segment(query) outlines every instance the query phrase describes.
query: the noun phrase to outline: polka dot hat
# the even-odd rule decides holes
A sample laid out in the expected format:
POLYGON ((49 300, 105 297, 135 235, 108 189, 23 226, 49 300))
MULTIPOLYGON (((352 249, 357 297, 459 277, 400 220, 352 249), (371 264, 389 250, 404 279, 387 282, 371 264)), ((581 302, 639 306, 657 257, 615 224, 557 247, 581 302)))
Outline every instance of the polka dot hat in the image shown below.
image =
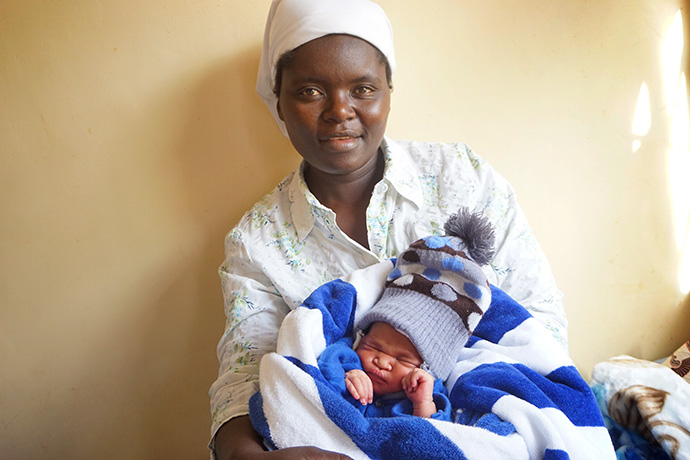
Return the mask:
POLYGON ((479 265, 487 265, 493 256, 495 239, 492 226, 482 214, 470 212, 467 208, 461 208, 457 214, 453 214, 445 224, 446 236, 428 236, 415 242, 397 258, 395 266, 389 275, 381 299, 360 319, 359 328, 366 331, 374 322, 380 321, 388 323, 407 336, 415 346, 424 361, 423 367, 437 378, 447 379, 460 353, 491 301, 491 290, 486 276, 479 265))

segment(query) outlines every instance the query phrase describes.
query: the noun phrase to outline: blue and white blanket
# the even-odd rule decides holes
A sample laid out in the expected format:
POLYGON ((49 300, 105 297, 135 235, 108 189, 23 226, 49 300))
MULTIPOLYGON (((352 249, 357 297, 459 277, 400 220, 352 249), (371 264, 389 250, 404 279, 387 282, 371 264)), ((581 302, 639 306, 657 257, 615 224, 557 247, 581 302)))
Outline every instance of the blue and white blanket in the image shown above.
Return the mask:
POLYGON ((492 302, 460 357, 446 384, 454 412, 455 423, 409 416, 385 418, 366 418, 327 381, 317 366, 317 359, 325 347, 352 333, 362 316, 380 296, 392 263, 383 262, 321 286, 305 302, 286 317, 280 330, 276 352, 263 357, 260 372, 260 391, 250 400, 250 415, 254 426, 270 446, 277 448, 308 445, 346 454, 355 459, 493 459, 600 460, 615 459, 615 454, 600 411, 589 387, 576 370, 568 356, 547 330, 522 307, 501 290, 492 287, 492 302))

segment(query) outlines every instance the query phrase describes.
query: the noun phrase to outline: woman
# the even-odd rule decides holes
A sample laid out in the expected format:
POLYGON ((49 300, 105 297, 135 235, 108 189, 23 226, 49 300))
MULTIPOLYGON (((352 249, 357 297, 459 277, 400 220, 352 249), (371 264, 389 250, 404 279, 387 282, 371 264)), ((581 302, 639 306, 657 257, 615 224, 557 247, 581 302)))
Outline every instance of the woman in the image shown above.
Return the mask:
POLYGON ((442 232, 441 225, 461 205, 484 212, 496 229, 496 255, 487 271, 488 279, 525 306, 566 345, 566 321, 558 291, 545 258, 531 234, 509 184, 466 146, 393 141, 385 137, 395 63, 391 27, 383 11, 369 0, 275 0, 269 12, 257 85, 257 90, 304 161, 301 166, 248 212, 226 238, 226 259, 220 269, 227 317, 226 331, 218 346, 220 365, 219 377, 211 389, 214 435, 210 446, 219 458, 346 458, 310 447, 265 452, 246 415, 248 398, 258 389, 258 367, 261 356, 275 349, 278 327, 290 309, 297 307, 318 285, 398 254, 422 236, 442 232))

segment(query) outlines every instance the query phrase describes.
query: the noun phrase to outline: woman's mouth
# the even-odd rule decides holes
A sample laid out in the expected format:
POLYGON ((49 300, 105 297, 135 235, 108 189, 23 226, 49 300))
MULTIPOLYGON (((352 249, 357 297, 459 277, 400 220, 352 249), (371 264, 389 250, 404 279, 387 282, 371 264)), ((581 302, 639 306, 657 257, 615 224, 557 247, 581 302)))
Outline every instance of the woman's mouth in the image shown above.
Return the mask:
POLYGON ((325 136, 320 139, 321 143, 329 149, 335 151, 347 151, 352 149, 357 146, 362 137, 355 133, 347 132, 343 133, 336 133, 325 136))

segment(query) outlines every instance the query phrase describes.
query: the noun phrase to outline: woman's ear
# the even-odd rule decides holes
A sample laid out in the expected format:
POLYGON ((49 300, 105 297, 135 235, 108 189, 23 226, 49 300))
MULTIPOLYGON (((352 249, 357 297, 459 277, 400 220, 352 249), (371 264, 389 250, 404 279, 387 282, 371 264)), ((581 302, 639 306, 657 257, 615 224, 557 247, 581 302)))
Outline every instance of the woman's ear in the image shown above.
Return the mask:
POLYGON ((278 99, 276 102, 276 107, 277 113, 281 121, 285 121, 283 117, 283 116, 280 104, 280 100, 278 99))

